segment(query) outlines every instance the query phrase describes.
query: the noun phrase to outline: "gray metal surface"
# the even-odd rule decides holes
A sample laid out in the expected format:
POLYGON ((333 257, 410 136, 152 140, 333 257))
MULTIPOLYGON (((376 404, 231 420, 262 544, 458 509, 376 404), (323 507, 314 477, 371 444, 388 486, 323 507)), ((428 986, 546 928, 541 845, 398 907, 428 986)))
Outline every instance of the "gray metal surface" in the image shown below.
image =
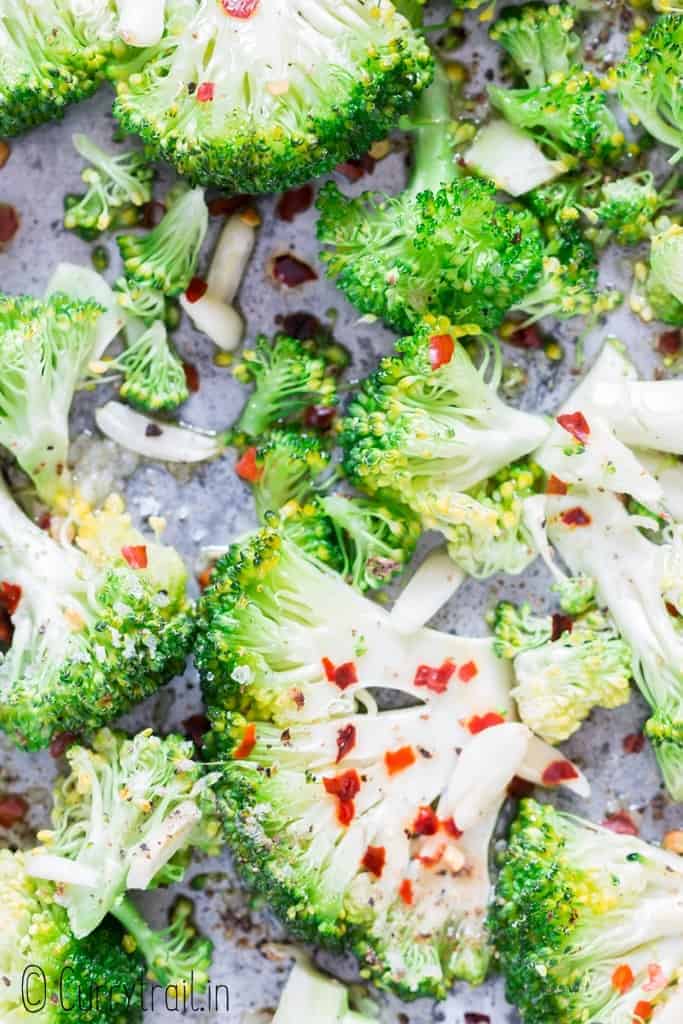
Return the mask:
MULTIPOLYGON (((79 190, 81 165, 69 142, 71 132, 86 131, 104 144, 112 137, 110 98, 105 90, 91 102, 69 112, 63 124, 46 127, 12 143, 11 160, 0 173, 0 201, 14 203, 21 216, 21 231, 0 256, 0 289, 40 295, 57 261, 90 262, 90 246, 62 229, 63 194, 79 190)), ((353 352, 353 376, 363 376, 391 346, 392 336, 378 325, 358 324, 357 315, 331 283, 325 281, 317 258, 312 209, 289 224, 275 218, 273 199, 262 199, 257 204, 263 220, 256 251, 239 298, 248 322, 248 337, 275 330, 275 316, 299 310, 313 311, 324 319, 335 318, 335 337, 353 352), (294 252, 317 268, 320 280, 290 291, 275 284, 268 271, 269 258, 283 251, 294 252)), ((290 962, 274 943, 283 940, 282 930, 263 909, 254 908, 236 882, 227 855, 216 862, 195 862, 189 876, 210 875, 202 893, 183 888, 195 899, 199 923, 217 943, 213 980, 230 986, 231 1013, 188 1013, 186 1020, 241 1022, 244 1014, 275 1006, 290 962)), ((233 458, 229 455, 193 472, 142 462, 126 486, 131 510, 137 521, 160 513, 168 519, 167 537, 194 566, 201 546, 224 542, 254 523, 248 490, 232 472, 233 458)), ((640 728, 647 714, 637 694, 625 709, 596 713, 564 749, 587 770, 594 786, 591 800, 563 799, 565 805, 596 820, 621 807, 636 813, 645 837, 658 842, 669 827, 681 827, 680 809, 668 804, 650 749, 629 757, 623 752, 622 738, 640 728)), ((209 429, 227 426, 238 413, 245 394, 228 369, 215 366, 213 345, 184 322, 176 337, 180 351, 200 372, 201 388, 182 411, 184 420, 209 429)), ((498 598, 528 599, 540 608, 548 602, 548 578, 543 568, 535 566, 520 579, 496 578, 483 585, 469 581, 433 622, 438 628, 477 636, 486 632, 484 613, 498 598)), ((16 752, 0 740, 0 794, 21 792, 31 804, 27 821, 12 833, 0 830, 0 844, 30 844, 35 829, 48 825, 51 780, 56 766, 49 756, 16 752)), ((426 1024, 433 1021, 462 1024, 468 1011, 489 1015, 491 1024, 505 1024, 519 1020, 505 1002, 500 983, 494 979, 477 991, 460 984, 446 1003, 436 1007, 425 1001, 408 1006, 391 999, 381 1000, 383 1020, 405 1024, 426 1024)), ((525 407, 552 410, 576 382, 572 344, 581 325, 572 324, 555 333, 566 343, 567 356, 562 363, 550 363, 542 353, 529 355, 507 348, 505 357, 528 368, 529 384, 521 399, 525 407)), ((201 708, 196 673, 191 667, 183 678, 126 718, 125 725, 172 729, 201 708)), ((652 344, 658 329, 644 328, 624 307, 586 341, 588 358, 609 331, 626 341, 642 372, 649 374, 656 365, 652 344)), ((404 174, 404 154, 395 152, 355 186, 342 185, 350 192, 368 188, 397 190, 404 174)), ((473 69, 473 95, 492 56, 481 32, 475 29, 469 46, 457 55, 473 69)), ((604 283, 627 289, 631 271, 623 251, 605 258, 604 283)), ((74 436, 94 431, 92 412, 97 396, 81 395, 77 401, 74 436)), ((152 916, 161 923, 170 898, 159 892, 145 901, 152 916)), ((150 1022, 174 1021, 179 1015, 158 1007, 145 1018, 150 1022)), ((319 960, 353 978, 353 964, 334 962, 323 955, 319 960)), ((115 244, 108 242, 113 262, 107 276, 113 282, 117 268, 115 244)))

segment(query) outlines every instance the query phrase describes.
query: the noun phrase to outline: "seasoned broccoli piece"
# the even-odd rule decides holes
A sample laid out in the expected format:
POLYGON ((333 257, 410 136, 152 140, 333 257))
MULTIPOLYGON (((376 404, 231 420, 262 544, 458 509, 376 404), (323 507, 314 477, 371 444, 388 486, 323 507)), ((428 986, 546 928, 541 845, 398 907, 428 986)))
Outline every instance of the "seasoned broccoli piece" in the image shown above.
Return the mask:
POLYGON ((652 236, 654 232, 653 221, 657 215, 669 202, 669 192, 675 185, 675 179, 660 192, 655 188, 653 174, 647 170, 603 183, 601 201, 588 218, 611 232, 619 243, 625 245, 636 244, 652 236))
POLYGON ((564 175, 559 179, 531 190, 524 197, 524 202, 541 222, 547 231, 548 225, 553 224, 565 228, 578 222, 582 213, 595 207, 600 201, 599 187, 601 182, 601 176, 592 172, 586 174, 574 174, 564 175))
POLYGON ((490 37, 505 49, 531 89, 542 86, 557 76, 565 77, 571 69, 581 44, 580 37, 573 31, 575 23, 575 9, 569 4, 529 3, 503 11, 490 31, 490 37))
POLYGON ((652 239, 650 258, 650 270, 646 285, 647 300, 652 311, 658 319, 676 326, 683 326, 683 227, 674 225, 652 239))
POLYGON ((290 428, 271 431, 264 444, 258 447, 256 454, 257 472, 253 487, 257 514, 261 522, 265 524, 268 513, 279 513, 291 503, 295 505, 305 504, 313 495, 314 481, 329 467, 330 457, 320 436, 290 428))
POLYGON ((88 364, 96 356, 99 342, 98 325, 104 309, 93 302, 78 302, 63 294, 55 294, 43 302, 27 297, 0 296, 0 443, 10 451, 31 479, 40 497, 48 504, 53 504, 69 487, 68 461, 68 416, 75 389, 86 376, 88 364))
POLYGON ((3 0, 0 4, 0 51, 2 58, 0 69, 0 136, 14 136, 36 125, 62 117, 68 104, 88 98, 95 92, 103 78, 108 61, 114 54, 120 55, 124 48, 115 42, 116 26, 109 0, 94 0, 86 14, 79 0, 3 0))
POLYGON ((495 186, 477 178, 459 178, 450 140, 450 83, 440 69, 431 88, 424 94, 414 114, 415 136, 414 170, 408 188, 396 198, 369 192, 355 199, 347 199, 332 182, 323 187, 316 202, 321 214, 317 227, 318 239, 330 248, 322 254, 330 275, 360 312, 377 315, 398 331, 411 331, 427 313, 446 315, 455 323, 473 323, 490 330, 499 325, 510 306, 533 288, 541 273, 542 241, 537 223, 529 213, 497 202, 495 186))
MULTIPOLYGON (((162 740, 147 729, 132 738, 103 729, 94 736, 91 747, 72 745, 66 754, 70 772, 58 782, 54 792, 53 830, 39 833, 41 844, 26 860, 28 873, 57 883, 60 888, 59 904, 66 908, 73 933, 78 937, 89 935, 110 912, 117 916, 120 899, 128 889, 146 889, 182 878, 191 847, 215 851, 218 826, 211 787, 212 779, 194 759, 192 742, 173 734, 162 740)), ((131 913, 122 923, 134 934, 131 913)))
POLYGON ((286 12, 272 0, 234 4, 200 0, 175 0, 169 6, 165 38, 141 71, 120 83, 115 111, 125 130, 139 133, 147 144, 192 180, 215 185, 229 192, 273 192, 301 184, 331 169, 338 163, 367 150, 373 142, 384 137, 432 77, 432 58, 423 38, 387 0, 366 4, 358 0, 319 3, 308 0, 286 12))
POLYGON ((606 102, 605 96, 590 73, 580 68, 573 68, 567 76, 533 88, 507 89, 494 85, 489 86, 489 94, 492 104, 513 124, 530 132, 535 139, 556 154, 569 152, 582 159, 613 161, 624 151, 625 138, 606 102))
POLYGON ((88 192, 83 196, 71 196, 66 199, 65 228, 83 233, 88 239, 96 237, 111 226, 118 224, 123 215, 132 209, 141 207, 152 200, 152 184, 155 172, 153 167, 141 151, 129 151, 114 154, 104 151, 85 135, 77 134, 72 137, 77 152, 91 165, 82 172, 82 179, 88 187, 88 192))
POLYGON ((658 140, 674 148, 671 162, 675 163, 683 154, 683 105, 681 97, 680 80, 683 73, 683 15, 670 14, 658 18, 647 34, 636 36, 627 59, 617 68, 617 81, 620 98, 627 111, 641 122, 646 130, 658 140))
POLYGON ((150 325, 165 318, 167 310, 167 301, 164 293, 155 288, 140 284, 125 277, 121 277, 115 282, 114 289, 118 303, 126 312, 150 325))
POLYGON ((150 232, 142 236, 132 235, 120 235, 117 240, 124 264, 125 274, 131 284, 143 289, 153 288, 170 297, 176 296, 186 290, 195 273, 200 250, 208 229, 208 212, 203 189, 186 190, 170 207, 159 225, 150 232))
POLYGON ((248 400, 235 427, 235 432, 257 440, 271 427, 300 418, 308 407, 315 405, 333 407, 336 402, 336 377, 339 367, 328 361, 323 347, 311 340, 304 341, 279 334, 272 340, 263 335, 258 337, 254 348, 243 351, 242 361, 235 369, 235 375, 240 382, 254 384, 254 391, 248 400))
POLYGON ((681 995, 675 980, 683 962, 683 932, 680 913, 683 900, 683 860, 629 835, 618 834, 526 799, 512 828, 510 843, 501 858, 501 869, 490 924, 507 984, 508 998, 519 1008, 524 1024, 588 1024, 599 1021, 614 1024, 642 1024, 651 1020, 671 1024, 678 1019, 681 995), (666 1015, 670 1000, 675 1013, 666 1015))
POLYGON ((183 364, 169 340, 166 328, 162 322, 158 321, 142 331, 137 339, 132 341, 119 356, 107 365, 107 372, 121 372, 125 377, 120 389, 121 397, 137 408, 149 413, 166 412, 174 410, 188 399, 189 393, 183 364))
POLYGON ((507 602, 501 602, 496 609, 495 620, 496 650, 499 655, 513 660, 517 686, 512 690, 523 722, 550 743, 561 743, 574 733, 595 707, 614 708, 627 703, 630 698, 631 650, 620 637, 613 624, 600 610, 594 610, 575 620, 559 621, 551 616, 534 616, 527 604, 518 608, 507 602))
POLYGON ((0 579, 14 631, 11 646, 0 658, 0 728, 18 744, 32 750, 47 746, 57 733, 93 728, 110 721, 157 690, 163 684, 182 671, 193 636, 193 621, 185 600, 186 569, 174 550, 148 541, 132 525, 120 498, 111 497, 100 512, 94 512, 81 501, 72 502, 63 534, 75 527, 76 545, 57 541, 26 518, 2 485, 0 489, 0 579))
POLYGON ((596 605, 596 585, 595 580, 585 576, 565 578, 553 584, 553 590, 557 593, 561 609, 569 615, 576 616, 581 615, 596 605))
POLYGON ((294 967, 281 996, 278 1007, 271 1024, 298 1024, 307 1018, 319 1024, 377 1024, 377 1018, 349 1009, 349 992, 340 982, 320 973, 307 962, 297 962, 294 967))
POLYGON ((70 929, 66 913, 57 901, 54 887, 49 883, 36 880, 27 874, 25 853, 2 849, 0 853, 0 898, 3 909, 3 927, 0 936, 0 1011, 3 1021, 25 1024, 34 1021, 44 1024, 67 1024, 77 1007, 79 1024, 141 1024, 145 961, 138 951, 131 951, 118 924, 110 918, 86 938, 77 939, 70 929), (96 984, 99 997, 90 1006, 87 996, 96 984), (78 1002, 79 991, 83 1002, 78 1002))

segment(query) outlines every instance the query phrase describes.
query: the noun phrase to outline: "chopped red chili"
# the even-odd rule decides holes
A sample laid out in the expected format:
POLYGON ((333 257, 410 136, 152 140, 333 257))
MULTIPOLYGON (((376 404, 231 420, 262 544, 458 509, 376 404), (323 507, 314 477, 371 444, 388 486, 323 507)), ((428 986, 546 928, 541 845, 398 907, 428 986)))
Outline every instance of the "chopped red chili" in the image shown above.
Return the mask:
POLYGON ((439 830, 439 820, 434 810, 429 806, 424 806, 419 808, 418 813, 410 828, 412 836, 434 836, 439 830))
POLYGON ((467 724, 468 730, 473 736, 492 727, 504 724, 505 720, 499 713, 493 712, 489 712, 482 715, 475 715, 471 717, 467 724))
POLYGON ((70 747, 79 742, 79 738, 75 733, 67 731, 54 736, 49 746, 49 750, 50 756, 56 759, 60 758, 70 747))
POLYGON ((416 760, 416 756, 412 746, 405 746, 395 751, 389 751, 385 753, 384 761, 388 774, 392 776, 401 772, 412 766, 416 760))
POLYGON ((577 440, 582 443, 587 442, 590 436, 590 427, 583 413, 579 411, 572 413, 562 414, 557 417, 557 423, 577 440))
POLYGON ((10 828, 23 819, 28 811, 29 807, 28 803, 23 797, 15 795, 9 795, 4 797, 0 798, 0 827, 6 828, 10 828))
POLYGON ((337 821, 344 827, 348 827, 355 817, 355 804, 353 800, 339 800, 337 808, 337 821))
POLYGON ((273 275, 276 281, 288 287, 293 288, 318 279, 318 275, 306 262, 291 254, 286 253, 276 256, 273 262, 273 275))
POLYGON ((121 550, 123 557, 129 566, 134 569, 146 569, 148 566, 148 551, 146 545, 124 546, 121 550))
POLYGON ((307 184, 299 188, 288 190, 281 195, 276 206, 276 214, 282 220, 288 222, 292 222, 297 215, 309 209, 313 201, 314 195, 313 185, 307 184))
POLYGON ((468 683, 478 675, 478 667, 474 661, 469 661, 459 668, 458 672, 458 676, 461 682, 468 683))
POLYGON ((450 660, 446 658, 440 667, 435 667, 423 664, 418 667, 415 673, 414 680, 415 687, 424 687, 438 694, 444 693, 447 689, 450 681, 456 670, 455 664, 450 660))
POLYGON ((357 181, 367 173, 372 174, 376 165, 375 159, 368 153, 357 159, 351 159, 336 166, 335 170, 345 176, 352 183, 357 181))
POLYGON ((215 96, 215 84, 211 82, 204 82, 199 85, 195 94, 198 102, 204 103, 213 101, 215 96))
POLYGON ((565 511, 561 516, 561 521, 568 526, 584 527, 590 525, 591 521, 591 517, 582 507, 578 506, 565 511))
POLYGON ((654 1011, 654 1006, 650 1001, 641 1000, 636 1005, 634 1011, 634 1015, 632 1024, 643 1024, 652 1018, 654 1011))
POLYGON ((632 970, 628 964, 622 964, 615 969, 612 975, 611 980, 612 987, 618 992, 623 995, 632 988, 635 978, 632 970))
POLYGON ((657 350, 661 355, 668 356, 675 356, 679 354, 683 343, 682 340, 683 332, 680 330, 669 330, 659 335, 656 346, 657 350))
POLYGON ((187 362, 183 362, 183 367, 187 388, 190 393, 197 393, 200 389, 200 377, 197 368, 192 364, 187 362))
POLYGON ((337 686, 343 690, 358 682, 358 678, 356 668, 354 662, 346 662, 341 665, 336 667, 334 673, 334 681, 337 686))
POLYGON ((221 0, 222 7, 226 14, 235 18, 245 20, 252 16, 258 6, 259 0, 221 0))
POLYGON ((437 335, 431 336, 429 340, 429 359, 432 371, 437 370, 451 361, 455 350, 453 338, 448 334, 437 335))
POLYGON ((250 195, 239 194, 235 196, 219 196, 212 199, 207 204, 210 215, 216 217, 221 216, 226 217, 240 211, 251 202, 252 198, 250 195))
POLYGON ((328 431, 331 427, 334 421, 337 411, 334 406, 314 405, 306 409, 303 417, 305 426, 323 432, 328 431))
POLYGON ((261 478, 263 472, 263 468, 257 464, 257 451, 255 446, 250 446, 244 453, 235 466, 235 473, 244 481, 254 484, 261 478))
POLYGON ((4 203, 0 203, 0 245, 8 243, 13 239, 19 229, 20 223, 19 216, 14 206, 4 203))
POLYGON ((626 735, 622 742, 623 751, 627 754, 638 754, 644 749, 645 743, 645 737, 643 733, 639 732, 626 735))
POLYGON ((622 810, 608 815, 602 823, 602 826, 617 834, 624 835, 635 836, 639 836, 639 829, 629 813, 626 811, 622 810))
POLYGON ((408 906, 412 906, 414 901, 414 896, 412 882, 408 879, 403 879, 399 888, 399 894, 402 901, 408 906))
POLYGON ((550 763, 543 772, 542 777, 542 782, 547 786, 551 786, 558 785, 563 782, 579 778, 579 774, 573 765, 568 760, 558 760, 550 763))
POLYGON ((352 800, 358 793, 361 787, 361 781, 357 771, 352 769, 333 777, 323 778, 323 784, 327 793, 336 797, 343 802, 352 800))
POLYGON ((450 818, 441 820, 441 825, 446 834, 454 839, 458 839, 462 837, 463 833, 457 826, 452 816, 450 818))
POLYGON ((490 1016, 476 1012, 466 1012, 464 1016, 464 1024, 490 1024, 490 1016))
POLYGON ((546 493, 549 495, 566 495, 568 492, 568 485, 559 478, 553 474, 548 479, 546 487, 546 493))
POLYGON ((361 863, 366 870, 378 878, 381 878, 386 862, 386 851, 384 847, 368 846, 361 863))
POLYGON ((19 585, 13 584, 7 581, 2 581, 0 584, 0 608, 4 609, 10 616, 14 615, 19 605, 22 595, 22 589, 19 585))
POLYGON ((336 761, 336 763, 340 763, 343 758, 352 750, 355 748, 357 735, 355 725, 349 724, 338 730, 336 743, 338 751, 336 761))
POLYGON ((333 682, 335 681, 335 672, 336 670, 333 662, 327 657, 323 657, 321 660, 326 677, 328 681, 333 682))
POLYGON ((563 635, 568 632, 572 632, 574 621, 571 616, 555 613, 552 617, 552 641, 556 641, 563 635))
POLYGON ((530 350, 534 350, 542 348, 544 344, 544 339, 537 325, 534 324, 526 326, 521 326, 505 339, 510 345, 524 349, 530 350))
POLYGON ((185 294, 187 301, 191 304, 198 302, 208 292, 208 282, 201 278, 196 276, 192 278, 185 294))
POLYGON ((256 744, 257 737, 256 730, 256 725, 250 722, 245 728, 240 743, 233 753, 233 759, 240 760, 248 758, 251 754, 256 744))

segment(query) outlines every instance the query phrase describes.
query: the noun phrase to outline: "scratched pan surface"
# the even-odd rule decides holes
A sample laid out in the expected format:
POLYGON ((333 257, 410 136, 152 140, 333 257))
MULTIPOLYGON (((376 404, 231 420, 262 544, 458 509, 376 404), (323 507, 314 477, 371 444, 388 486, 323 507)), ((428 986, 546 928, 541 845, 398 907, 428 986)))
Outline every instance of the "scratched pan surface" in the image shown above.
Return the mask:
MULTIPOLYGON (((43 128, 13 143, 10 161, 0 173, 0 201, 14 203, 21 216, 21 230, 0 258, 0 289, 40 295, 58 260, 89 263, 91 247, 62 229, 62 195, 79 189, 80 162, 69 143, 71 133, 83 130, 105 145, 111 138, 110 98, 105 90, 92 101, 70 111, 64 123, 43 128)), ((363 376, 391 346, 392 336, 378 325, 358 324, 354 311, 324 277, 316 256, 313 210, 306 211, 289 224, 276 217, 272 198, 257 203, 263 219, 258 245, 239 298, 248 323, 248 337, 274 330, 278 316, 305 309, 328 321, 335 316, 335 336, 353 353, 353 376, 363 376), (289 291, 275 284, 267 269, 271 257, 284 251, 294 252, 317 270, 318 280, 289 291)), ((216 942, 213 982, 230 986, 231 1012, 189 1011, 185 1019, 197 1022, 259 1020, 249 1015, 275 1005, 290 962, 279 946, 284 934, 264 909, 253 907, 239 887, 226 856, 215 862, 196 862, 188 877, 209 876, 203 890, 182 889, 195 900, 199 924, 216 942)), ((125 484, 132 513, 140 522, 162 513, 168 520, 167 537, 195 568, 201 546, 221 543, 253 525, 253 512, 247 490, 233 473, 233 458, 231 454, 193 472, 142 462, 125 484)), ((650 749, 625 757, 622 738, 640 728, 646 716, 644 703, 636 695, 628 706, 611 713, 596 713, 565 750, 588 771, 594 787, 590 801, 563 800, 564 805, 599 820, 620 807, 638 814, 644 837, 658 842, 668 828, 681 825, 680 810, 668 804, 650 749)), ((197 367, 202 385, 183 410, 184 419, 198 426, 218 429, 233 421, 245 396, 228 369, 214 366, 212 344, 184 322, 176 337, 182 357, 197 367)), ((498 598, 529 599, 539 608, 547 604, 548 578, 542 567, 533 566, 521 579, 496 578, 484 584, 468 582, 433 622, 440 629, 474 635, 486 633, 485 612, 498 598)), ((21 793, 31 805, 27 820, 10 833, 0 830, 0 843, 27 845, 35 829, 47 826, 55 764, 49 756, 19 753, 0 740, 0 793, 21 793)), ((519 1019, 505 1001, 500 981, 493 980, 476 990, 458 985, 447 1002, 438 1006, 424 1001, 407 1006, 390 999, 382 1002, 383 1021, 416 1024, 438 1021, 463 1024, 467 1011, 488 1015, 492 1024, 511 1024, 519 1019)), ((577 327, 567 326, 555 334, 566 346, 566 359, 553 364, 544 356, 507 348, 506 357, 528 370, 528 386, 520 397, 524 407, 550 411, 566 396, 576 380, 573 353, 577 327)), ((128 716, 125 725, 170 730, 201 709, 196 672, 190 667, 184 677, 128 716)), ((652 351, 657 328, 645 328, 624 307, 585 341, 588 359, 608 332, 626 340, 642 372, 650 375, 658 363, 652 351)), ((473 15, 469 15, 470 40, 454 55, 472 69, 471 95, 476 96, 497 59, 473 15)), ((355 185, 342 184, 350 193, 365 188, 398 190, 405 175, 405 148, 398 143, 395 152, 355 185)), ((590 46, 607 59, 619 54, 627 15, 606 5, 606 21, 587 34, 590 46)), ((72 435, 84 438, 96 433, 92 414, 98 397, 84 394, 77 399, 72 435)), ((622 250, 604 258, 604 284, 627 289, 630 266, 622 250)), ((156 923, 161 923, 173 897, 159 892, 145 902, 156 923)), ((172 1022, 179 1015, 158 1005, 145 1016, 148 1022, 172 1022)), ((353 979, 353 964, 335 962, 322 955, 320 961, 353 979)), ((113 260, 107 277, 112 281, 118 269, 114 243, 107 242, 113 260)), ((437 6, 429 20, 442 20, 437 6)))

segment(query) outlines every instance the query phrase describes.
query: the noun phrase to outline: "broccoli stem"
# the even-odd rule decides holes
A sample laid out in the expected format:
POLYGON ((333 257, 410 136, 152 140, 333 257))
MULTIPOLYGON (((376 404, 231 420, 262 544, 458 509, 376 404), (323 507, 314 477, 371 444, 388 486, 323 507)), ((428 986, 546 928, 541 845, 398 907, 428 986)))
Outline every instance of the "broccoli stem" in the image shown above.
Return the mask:
POLYGON ((443 67, 437 64, 432 84, 422 94, 414 110, 411 124, 415 139, 413 157, 414 161, 412 175, 406 192, 407 196, 416 196, 427 190, 434 191, 454 180, 459 175, 453 156, 453 146, 450 129, 451 117, 451 85, 443 67))

